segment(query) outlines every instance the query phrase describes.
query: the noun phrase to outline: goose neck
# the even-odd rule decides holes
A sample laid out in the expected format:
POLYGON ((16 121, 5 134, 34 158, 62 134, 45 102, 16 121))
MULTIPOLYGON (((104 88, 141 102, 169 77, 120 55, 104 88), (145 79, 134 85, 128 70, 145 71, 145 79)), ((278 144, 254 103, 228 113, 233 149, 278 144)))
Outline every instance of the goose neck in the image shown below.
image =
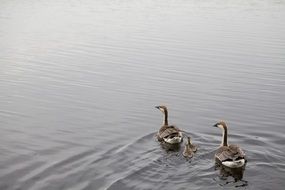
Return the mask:
POLYGON ((164 124, 163 122, 164 125, 168 125, 168 113, 166 109, 164 112, 164 124))
POLYGON ((222 145, 223 146, 228 146, 227 138, 228 132, 228 130, 226 126, 224 126, 223 129, 222 145))

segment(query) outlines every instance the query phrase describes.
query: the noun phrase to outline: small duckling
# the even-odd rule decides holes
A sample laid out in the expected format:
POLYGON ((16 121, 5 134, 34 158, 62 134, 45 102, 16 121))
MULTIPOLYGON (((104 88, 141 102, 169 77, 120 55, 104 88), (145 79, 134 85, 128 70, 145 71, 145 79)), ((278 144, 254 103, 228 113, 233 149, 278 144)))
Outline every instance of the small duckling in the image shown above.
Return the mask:
POLYGON ((192 158, 194 154, 197 150, 197 147, 191 143, 191 141, 190 137, 187 137, 188 141, 185 145, 184 151, 183 152, 183 156, 185 157, 192 158))

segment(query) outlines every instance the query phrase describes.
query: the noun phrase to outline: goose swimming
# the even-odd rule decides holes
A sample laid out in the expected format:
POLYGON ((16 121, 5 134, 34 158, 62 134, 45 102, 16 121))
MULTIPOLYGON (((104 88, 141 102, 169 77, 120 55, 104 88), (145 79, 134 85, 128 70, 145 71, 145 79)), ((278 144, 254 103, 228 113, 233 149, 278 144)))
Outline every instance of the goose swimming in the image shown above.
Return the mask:
POLYGON ((163 125, 162 126, 159 130, 157 134, 157 138, 159 142, 163 141, 170 144, 177 144, 182 142, 182 137, 183 137, 182 133, 180 129, 173 125, 168 125, 168 111, 166 106, 156 106, 156 108, 160 110, 164 115, 163 125))
POLYGON ((221 122, 215 124, 214 127, 217 127, 223 130, 223 135, 222 142, 215 155, 216 160, 220 161, 222 165, 226 166, 230 168, 238 168, 244 166, 245 162, 246 162, 245 155, 245 154, 241 148, 237 145, 229 145, 227 141, 228 128, 225 122, 221 121, 221 122))
POLYGON ((193 157, 194 153, 197 151, 197 147, 191 143, 191 141, 190 137, 187 137, 188 140, 186 144, 185 143, 185 147, 183 152, 183 156, 186 157, 190 158, 193 157))

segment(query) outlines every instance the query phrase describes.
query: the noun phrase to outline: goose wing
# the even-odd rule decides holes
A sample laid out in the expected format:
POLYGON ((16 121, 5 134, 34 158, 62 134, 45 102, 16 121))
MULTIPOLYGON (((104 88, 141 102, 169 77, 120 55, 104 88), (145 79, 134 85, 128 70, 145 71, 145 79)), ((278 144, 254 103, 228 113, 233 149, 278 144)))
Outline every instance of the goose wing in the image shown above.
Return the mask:
POLYGON ((231 145, 229 146, 223 146, 219 148, 216 154, 216 157, 221 161, 232 161, 242 159, 246 156, 245 155, 241 148, 239 146, 235 145, 231 145))
POLYGON ((233 156, 236 160, 239 159, 245 158, 245 154, 243 150, 237 145, 229 145, 230 151, 232 152, 233 156))
POLYGON ((159 129, 159 134, 160 138, 164 138, 170 135, 174 134, 178 134, 180 131, 180 129, 172 125, 173 126, 162 126, 160 130, 159 129))

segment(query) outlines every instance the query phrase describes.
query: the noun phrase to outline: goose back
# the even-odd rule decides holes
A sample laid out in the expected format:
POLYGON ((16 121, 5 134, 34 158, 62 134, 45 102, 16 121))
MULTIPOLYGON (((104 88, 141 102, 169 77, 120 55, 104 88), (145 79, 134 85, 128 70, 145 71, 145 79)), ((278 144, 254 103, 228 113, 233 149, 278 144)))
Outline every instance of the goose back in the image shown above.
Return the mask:
POLYGON ((235 145, 231 145, 227 146, 221 146, 217 151, 215 157, 222 162, 227 161, 234 161, 238 160, 243 159, 245 158, 245 154, 241 148, 239 146, 235 145))
POLYGON ((178 134, 180 131, 180 129, 172 125, 171 126, 165 125, 161 127, 158 133, 159 138, 166 138, 167 136, 174 135, 178 135, 178 134))

